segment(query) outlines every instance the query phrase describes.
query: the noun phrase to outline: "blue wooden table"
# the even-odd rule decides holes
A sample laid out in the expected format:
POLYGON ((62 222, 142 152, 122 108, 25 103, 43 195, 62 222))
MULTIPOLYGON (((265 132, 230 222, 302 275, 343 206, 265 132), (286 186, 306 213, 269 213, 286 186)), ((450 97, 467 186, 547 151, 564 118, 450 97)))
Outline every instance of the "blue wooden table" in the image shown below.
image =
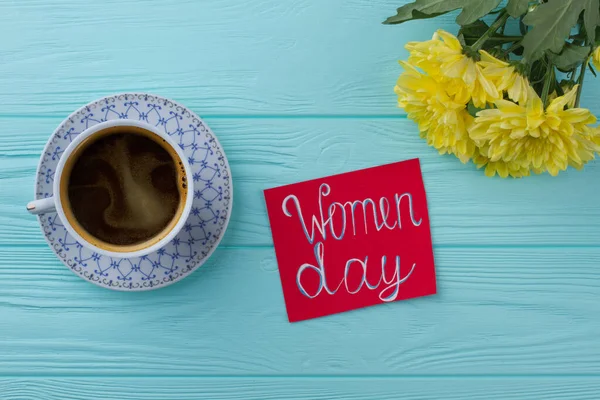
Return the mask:
MULTIPOLYGON (((600 162, 591 162, 583 173, 571 170, 556 177, 540 176, 519 180, 492 179, 449 156, 440 156, 419 138, 416 126, 397 109, 393 86, 400 70, 395 60, 407 56, 403 46, 408 40, 425 40, 440 26, 455 32, 454 15, 393 27, 379 23, 407 0, 115 0, 84 2, 72 0, 0 0, 0 306, 0 399, 369 399, 598 399, 600 393, 600 162), (78 278, 57 260, 42 238, 36 219, 25 212, 24 204, 32 198, 35 169, 45 141, 61 120, 81 105, 105 95, 125 91, 148 91, 178 100, 203 117, 221 140, 231 164, 236 196, 230 227, 221 246, 207 264, 183 282, 155 292, 121 293, 98 288, 78 278), (384 305, 296 324, 288 324, 262 193, 264 188, 419 156, 428 193, 439 288, 438 296, 384 305)), ((589 79, 582 104, 599 115, 598 85, 589 79)))

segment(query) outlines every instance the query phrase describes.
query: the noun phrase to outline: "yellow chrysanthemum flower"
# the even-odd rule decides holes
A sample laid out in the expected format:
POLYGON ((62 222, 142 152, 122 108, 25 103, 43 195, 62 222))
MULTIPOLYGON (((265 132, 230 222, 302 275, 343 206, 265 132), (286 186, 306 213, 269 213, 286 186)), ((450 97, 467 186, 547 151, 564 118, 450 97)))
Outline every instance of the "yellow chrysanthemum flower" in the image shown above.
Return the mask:
POLYGON ((528 88, 530 87, 528 79, 519 73, 515 67, 506 62, 500 60, 490 54, 484 50, 480 50, 481 60, 479 64, 483 69, 484 75, 491 80, 499 91, 506 91, 509 98, 518 103, 525 103, 527 99, 528 88))
POLYGON ((497 174, 504 179, 510 175, 514 178, 519 178, 530 175, 530 170, 515 163, 507 162, 501 160, 495 161, 491 161, 490 158, 482 154, 488 154, 488 150, 489 146, 485 146, 481 148, 476 148, 475 154, 473 157, 473 161, 476 165, 478 169, 485 168, 485 176, 492 177, 497 174))
POLYGON ((554 176, 569 165, 579 168, 594 157, 594 153, 600 149, 598 145, 598 131, 588 125, 595 123, 596 119, 588 109, 566 107, 576 95, 577 85, 564 96, 555 98, 545 110, 540 97, 530 87, 527 102, 521 105, 504 99, 495 102, 497 108, 480 111, 469 133, 480 148, 481 154, 488 158, 490 162, 505 162, 509 172, 525 169, 538 173, 547 172, 554 176))
POLYGON ((464 54, 463 47, 455 36, 443 30, 437 30, 430 41, 418 42, 409 42, 405 48, 410 52, 409 63, 419 68, 440 82, 444 82, 447 86, 447 91, 457 100, 466 103, 471 99, 477 108, 484 108, 487 103, 491 103, 501 96, 493 82, 484 75, 481 67, 476 60, 464 54))
POLYGON ((406 110, 409 118, 418 124, 421 137, 425 139, 429 145, 434 147, 442 154, 450 153, 454 154, 465 164, 473 154, 475 147, 467 132, 467 126, 473 118, 467 113, 465 102, 458 102, 445 91, 445 86, 430 76, 422 73, 408 63, 400 61, 405 70, 400 76, 395 87, 395 91, 398 96, 398 105, 406 110))
POLYGON ((462 46, 455 36, 442 30, 438 30, 437 34, 443 41, 444 45, 435 47, 434 50, 440 63, 440 71, 443 76, 449 78, 455 78, 454 83, 457 87, 456 88, 450 87, 453 92, 460 93, 464 90, 470 95, 474 105, 479 108, 484 108, 486 104, 492 102, 500 97, 498 90, 490 79, 484 75, 482 68, 474 59, 464 54, 462 46))
MULTIPOLYGON (((564 93, 566 93, 572 90, 575 85, 575 83, 571 82, 566 82, 568 83, 563 83, 560 85, 563 92, 564 93)), ((550 101, 552 101, 558 97, 558 93, 555 89, 553 92, 549 94, 548 99, 550 101)), ((567 108, 571 108, 575 107, 576 98, 574 95, 567 105, 566 104, 567 108)))
POLYGON ((600 47, 596 47, 592 54, 592 61, 594 66, 598 69, 600 69, 600 47))
POLYGON ((408 63, 423 70, 424 72, 441 81, 442 78, 440 70, 440 63, 437 58, 437 54, 434 49, 444 44, 439 38, 439 36, 436 31, 431 40, 420 42, 408 42, 405 46, 409 53, 408 63))

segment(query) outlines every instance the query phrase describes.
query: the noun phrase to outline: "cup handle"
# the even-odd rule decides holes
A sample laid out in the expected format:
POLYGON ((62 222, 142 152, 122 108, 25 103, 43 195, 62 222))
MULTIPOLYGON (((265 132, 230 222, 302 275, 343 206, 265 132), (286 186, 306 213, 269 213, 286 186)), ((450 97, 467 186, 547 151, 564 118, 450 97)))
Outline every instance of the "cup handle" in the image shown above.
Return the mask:
POLYGON ((30 213, 35 215, 55 211, 55 206, 54 197, 49 197, 47 198, 41 199, 29 202, 26 207, 30 213))

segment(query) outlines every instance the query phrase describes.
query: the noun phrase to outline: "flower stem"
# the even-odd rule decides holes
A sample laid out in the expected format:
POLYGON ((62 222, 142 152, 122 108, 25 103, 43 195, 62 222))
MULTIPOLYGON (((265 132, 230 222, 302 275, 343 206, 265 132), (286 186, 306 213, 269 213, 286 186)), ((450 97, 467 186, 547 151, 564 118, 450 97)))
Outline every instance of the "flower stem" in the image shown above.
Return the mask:
POLYGON ((509 15, 505 8, 501 13, 497 19, 490 27, 470 48, 475 51, 479 51, 487 40, 502 26, 504 25, 509 17, 509 15))
POLYGON ((590 57, 588 56, 582 64, 581 66, 580 73, 578 80, 578 86, 579 84, 577 91, 575 104, 575 108, 579 108, 582 91, 583 83, 585 75, 588 65, 590 57))
MULTIPOLYGON (((510 47, 504 51, 505 55, 507 56, 512 52, 522 46, 522 40, 520 40, 516 42, 510 47)), ((523 38, 521 37, 520 37, 521 39, 523 38)))
POLYGON ((554 79, 554 66, 551 64, 549 64, 546 74, 541 98, 545 108, 548 99, 550 88, 551 85, 554 79))
MULTIPOLYGON (((519 41, 524 37, 520 36, 503 36, 501 37, 489 37, 486 42, 489 41, 489 42, 500 43, 510 43, 514 42, 519 41)), ((482 37, 472 36, 465 36, 466 41, 467 40, 471 40, 476 41, 480 39, 482 37)))

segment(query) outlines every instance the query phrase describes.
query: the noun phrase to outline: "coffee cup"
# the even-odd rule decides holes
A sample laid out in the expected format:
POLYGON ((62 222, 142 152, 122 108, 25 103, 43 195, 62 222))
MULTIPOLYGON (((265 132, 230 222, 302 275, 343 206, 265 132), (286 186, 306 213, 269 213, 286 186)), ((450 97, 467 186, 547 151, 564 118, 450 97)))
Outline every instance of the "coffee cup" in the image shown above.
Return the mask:
POLYGON ((180 146, 167 134, 146 122, 130 120, 112 120, 97 124, 81 132, 65 150, 60 159, 54 175, 53 196, 33 201, 27 205, 27 210, 33 214, 56 212, 69 234, 83 246, 97 253, 118 258, 140 257, 156 251, 167 244, 180 232, 189 216, 194 196, 191 168, 180 146))

